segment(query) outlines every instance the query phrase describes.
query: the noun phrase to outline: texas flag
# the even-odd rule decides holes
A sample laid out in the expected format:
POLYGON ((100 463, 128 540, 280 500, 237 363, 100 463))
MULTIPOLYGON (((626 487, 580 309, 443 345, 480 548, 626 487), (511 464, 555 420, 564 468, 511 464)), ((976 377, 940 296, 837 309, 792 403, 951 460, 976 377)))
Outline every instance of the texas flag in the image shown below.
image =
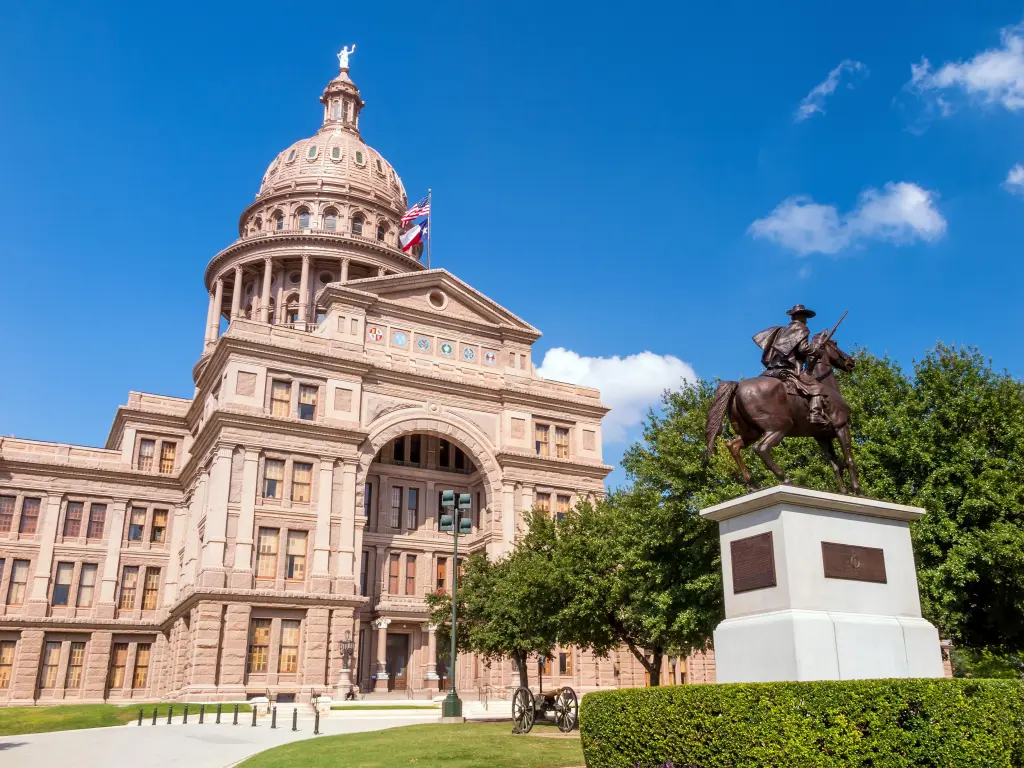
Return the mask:
POLYGON ((426 221, 415 225, 405 232, 400 235, 400 244, 402 252, 408 252, 416 245, 425 242, 428 236, 428 225, 426 221))

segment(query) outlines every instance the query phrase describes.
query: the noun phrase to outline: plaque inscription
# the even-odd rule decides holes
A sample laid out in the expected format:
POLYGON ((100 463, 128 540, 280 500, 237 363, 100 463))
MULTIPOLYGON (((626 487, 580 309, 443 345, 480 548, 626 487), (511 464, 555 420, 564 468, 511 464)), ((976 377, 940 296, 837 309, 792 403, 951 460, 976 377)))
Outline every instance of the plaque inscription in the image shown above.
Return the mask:
POLYGON ((827 542, 821 542, 825 578, 845 579, 878 583, 887 583, 883 549, 827 542))
POLYGON ((776 576, 772 532, 764 533, 730 542, 730 548, 733 588, 734 594, 754 590, 776 586, 776 576))

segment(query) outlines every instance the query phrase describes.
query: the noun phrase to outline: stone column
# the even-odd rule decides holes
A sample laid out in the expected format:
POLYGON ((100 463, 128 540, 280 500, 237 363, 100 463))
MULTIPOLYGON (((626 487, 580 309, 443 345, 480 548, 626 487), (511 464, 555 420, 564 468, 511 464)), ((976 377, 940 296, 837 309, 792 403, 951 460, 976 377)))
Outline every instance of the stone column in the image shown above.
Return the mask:
POLYGON ((10 683, 10 704, 32 704, 35 698, 44 641, 44 630, 26 629, 21 632, 16 655, 16 661, 10 683))
POLYGON ((83 699, 89 701, 103 701, 105 693, 112 643, 112 633, 108 631, 95 631, 90 634, 85 663, 83 699))
POLYGON ((222 694, 235 690, 237 698, 243 698, 245 669, 250 620, 251 606, 245 603, 231 603, 226 606, 223 637, 221 648, 221 658, 218 693, 222 694))
POLYGON ((436 497, 437 493, 434 481, 427 481, 425 488, 426 497, 424 501, 424 516, 425 530, 430 531, 436 531, 438 515, 436 507, 437 503, 436 497))
POLYGON ((223 605, 208 601, 203 601, 198 604, 195 632, 195 643, 193 648, 192 671, 192 678, 188 687, 198 694, 213 693, 216 689, 216 676, 220 652, 220 633, 222 621, 223 605))
POLYGON ((264 269, 262 289, 260 303, 260 322, 267 323, 270 321, 269 312, 272 272, 272 258, 264 258, 264 269))
POLYGON ((304 651, 301 670, 303 684, 321 689, 327 684, 325 677, 328 656, 329 612, 328 608, 309 608, 306 613, 306 620, 304 624, 304 651))
POLYGON ((342 258, 341 261, 340 282, 345 283, 348 281, 350 259, 346 258, 342 258))
POLYGON ((187 516, 187 511, 179 507, 175 507, 169 510, 169 522, 171 530, 168 566, 163 589, 163 606, 171 606, 175 601, 178 591, 178 586, 181 576, 181 569, 177 558, 174 554, 181 550, 184 541, 187 516))
POLYGON ((428 635, 427 656, 426 671, 423 679, 429 681, 435 681, 439 679, 436 662, 437 657, 436 638, 436 625, 430 623, 426 628, 428 635))
POLYGON ((378 476, 377 489, 377 531, 382 533, 384 528, 390 527, 390 500, 389 478, 382 473, 378 476))
POLYGON ((334 458, 320 457, 318 492, 316 508, 316 523, 314 539, 314 547, 310 577, 310 592, 328 592, 330 588, 330 575, 329 566, 331 513, 334 479, 334 458))
POLYGON ((309 320, 308 305, 309 307, 308 295, 309 291, 308 286, 310 266, 310 258, 308 254, 302 255, 302 262, 300 284, 299 307, 299 323, 305 323, 309 320))
POLYGON ((236 266, 234 270, 234 280, 232 296, 231 317, 232 322, 239 317, 241 313, 241 301, 243 285, 243 275, 241 266, 236 266))
POLYGON ((215 342, 219 335, 220 319, 223 299, 224 283, 224 278, 218 277, 215 282, 215 289, 213 297, 213 306, 210 315, 207 339, 209 343, 215 342))
POLYGON ((374 688, 375 692, 387 691, 389 675, 386 670, 386 656, 387 628, 390 624, 390 619, 382 618, 375 621, 372 625, 378 631, 376 654, 376 680, 374 688))
POLYGON ((513 482, 505 481, 502 487, 502 534, 503 552, 500 554, 511 552, 514 546, 516 525, 514 499, 514 494, 515 490, 513 482))
POLYGON ((258 483, 258 467, 259 453, 254 450, 246 450, 244 458, 240 510, 236 534, 233 572, 230 577, 231 586, 238 588, 252 588, 254 577, 252 555, 254 542, 255 506, 258 483))
POLYGON ((42 511, 43 519, 39 528, 40 547, 33 579, 27 603, 28 615, 45 616, 48 608, 48 597, 53 558, 54 544, 60 512, 61 495, 48 495, 42 511))
POLYGON ((205 344, 211 344, 215 339, 215 337, 211 337, 211 329, 213 326, 213 319, 216 306, 215 301, 215 293, 211 292, 209 296, 208 312, 207 316, 205 333, 204 334, 205 344))
POLYGON ((96 618, 113 618, 116 606, 116 585, 120 563, 119 559, 124 527, 124 522, 127 502, 122 500, 116 500, 107 508, 111 513, 107 522, 107 533, 108 539, 99 598, 97 602, 96 618))
POLYGON ((224 587, 226 583, 224 560, 226 540, 232 450, 230 446, 222 445, 217 447, 211 470, 206 506, 205 540, 202 553, 200 583, 204 586, 224 587))
POLYGON ((353 586, 358 575, 355 570, 360 550, 355 547, 356 531, 356 515, 355 502, 356 480, 356 465, 349 460, 342 464, 342 483, 340 505, 341 524, 336 577, 338 581, 335 591, 341 594, 352 594, 353 586), (348 581, 349 587, 342 587, 343 581, 348 581))

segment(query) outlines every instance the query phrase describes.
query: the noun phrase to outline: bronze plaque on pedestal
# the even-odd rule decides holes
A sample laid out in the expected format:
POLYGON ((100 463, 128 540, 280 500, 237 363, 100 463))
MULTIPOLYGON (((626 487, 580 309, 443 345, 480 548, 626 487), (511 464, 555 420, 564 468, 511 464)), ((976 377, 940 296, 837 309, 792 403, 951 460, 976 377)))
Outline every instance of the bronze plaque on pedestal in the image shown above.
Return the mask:
POLYGON ((772 532, 757 535, 731 541, 730 546, 733 588, 734 593, 737 593, 776 586, 776 576, 772 532))
POLYGON ((826 542, 821 543, 825 578, 830 578, 882 583, 887 583, 883 549, 826 542))

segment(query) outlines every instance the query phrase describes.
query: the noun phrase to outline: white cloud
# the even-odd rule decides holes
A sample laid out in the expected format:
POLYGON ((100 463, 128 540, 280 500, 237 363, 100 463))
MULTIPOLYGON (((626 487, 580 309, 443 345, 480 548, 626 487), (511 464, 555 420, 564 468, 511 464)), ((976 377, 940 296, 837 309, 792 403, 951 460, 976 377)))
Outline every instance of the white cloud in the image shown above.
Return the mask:
POLYGON ((835 206, 819 204, 806 197, 792 197, 785 200, 768 216, 752 223, 748 230, 752 236, 770 240, 801 255, 818 252, 832 254, 865 240, 875 240, 904 244, 917 240, 934 241, 945 233, 948 223, 935 206, 936 194, 909 182, 889 182, 881 191, 871 188, 860 194, 857 206, 851 211, 840 215, 835 206))
POLYGON ((1013 111, 1024 109, 1024 24, 1001 30, 1001 46, 979 53, 967 61, 946 63, 935 71, 927 58, 922 58, 921 64, 911 65, 911 79, 907 85, 909 89, 923 95, 934 95, 936 107, 942 116, 947 116, 954 111, 952 105, 940 95, 942 91, 958 90, 987 104, 1000 104, 1008 110, 1013 111))
POLYGON ((594 387, 600 389, 602 402, 613 410, 603 420, 603 440, 609 444, 626 440, 626 430, 642 421, 649 407, 657 403, 664 390, 676 388, 685 380, 692 381, 697 377, 691 365, 672 355, 660 355, 647 351, 622 357, 587 357, 561 347, 548 350, 537 373, 543 378, 594 387))
MULTIPOLYGON (((853 60, 847 59, 840 62, 834 69, 830 71, 826 79, 814 87, 801 102, 794 115, 794 122, 801 122, 810 118, 819 113, 825 114, 824 105, 826 100, 837 88, 844 73, 850 73, 854 75, 861 73, 867 76, 867 69, 863 63, 853 60)), ((854 88, 853 84, 849 83, 847 88, 854 88)))
POLYGON ((1003 184, 1004 188, 1010 192, 1016 194, 1024 194, 1024 165, 1017 163, 1010 170, 1006 179, 1003 184))

